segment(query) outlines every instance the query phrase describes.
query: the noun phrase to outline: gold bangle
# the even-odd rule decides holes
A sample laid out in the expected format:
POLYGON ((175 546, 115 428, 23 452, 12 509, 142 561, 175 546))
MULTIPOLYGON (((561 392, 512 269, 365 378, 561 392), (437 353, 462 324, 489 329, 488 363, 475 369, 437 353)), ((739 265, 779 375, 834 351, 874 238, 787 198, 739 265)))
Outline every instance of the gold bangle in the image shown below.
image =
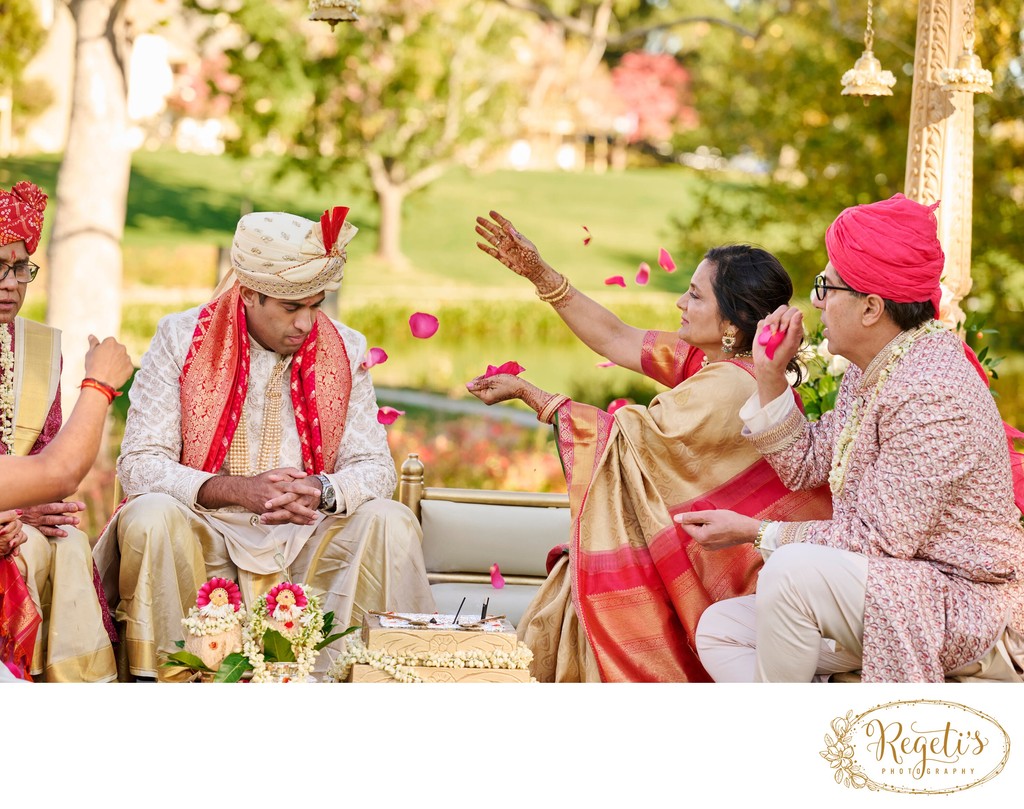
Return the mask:
POLYGON ((755 538, 753 544, 754 549, 760 550, 767 530, 772 521, 768 520, 762 520, 759 527, 755 538))
POLYGON ((570 283, 567 277, 560 274, 561 281, 551 292, 541 293, 538 288, 537 293, 538 298, 542 301, 553 305, 559 302, 569 293, 570 283))

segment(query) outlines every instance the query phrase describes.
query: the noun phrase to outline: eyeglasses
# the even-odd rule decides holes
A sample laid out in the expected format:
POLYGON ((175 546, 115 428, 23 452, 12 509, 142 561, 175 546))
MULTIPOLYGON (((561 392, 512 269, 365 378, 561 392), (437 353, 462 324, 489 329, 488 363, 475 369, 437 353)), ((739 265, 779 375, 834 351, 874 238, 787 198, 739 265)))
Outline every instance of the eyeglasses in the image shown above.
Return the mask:
POLYGON ((820 274, 814 278, 813 289, 817 300, 822 301, 825 299, 828 290, 845 291, 857 292, 848 286, 831 285, 827 283, 824 274, 820 274))
POLYGON ((6 280, 8 274, 13 271, 16 281, 20 283, 29 283, 35 279, 39 270, 39 266, 33 262, 25 260, 10 264, 0 262, 0 283, 6 280))

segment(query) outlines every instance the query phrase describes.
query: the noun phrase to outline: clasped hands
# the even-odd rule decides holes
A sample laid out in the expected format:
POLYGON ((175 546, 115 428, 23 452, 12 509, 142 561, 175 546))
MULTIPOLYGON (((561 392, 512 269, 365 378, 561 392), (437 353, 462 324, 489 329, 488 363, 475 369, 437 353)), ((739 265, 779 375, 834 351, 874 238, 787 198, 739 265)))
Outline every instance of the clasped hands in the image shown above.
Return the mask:
POLYGON ((321 480, 297 468, 286 467, 271 470, 246 479, 246 492, 241 506, 259 516, 259 523, 267 525, 288 524, 306 525, 315 523, 321 515, 318 509, 322 492, 321 480))
POLYGON ((18 547, 25 542, 27 538, 25 534, 18 510, 7 510, 0 513, 0 558, 19 555, 18 547))

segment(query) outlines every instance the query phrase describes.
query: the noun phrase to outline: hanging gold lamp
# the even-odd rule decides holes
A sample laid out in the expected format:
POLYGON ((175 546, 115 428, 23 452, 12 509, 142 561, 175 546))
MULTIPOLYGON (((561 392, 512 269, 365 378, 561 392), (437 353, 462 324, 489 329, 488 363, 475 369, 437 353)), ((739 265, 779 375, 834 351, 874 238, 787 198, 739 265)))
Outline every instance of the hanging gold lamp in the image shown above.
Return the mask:
POLYGON ((974 0, 968 0, 965 9, 965 19, 963 33, 963 50, 957 60, 955 67, 943 69, 938 77, 942 83, 942 89, 951 92, 991 93, 993 89, 993 80, 991 72, 983 67, 980 59, 974 52, 975 35, 974 28, 974 0))
POLYGON ((360 4, 359 0, 309 0, 310 20, 321 20, 329 23, 333 31, 338 22, 354 21, 359 19, 357 14, 360 4))
POLYGON ((863 97, 866 105, 871 96, 891 96, 896 80, 891 71, 883 70, 879 61, 873 54, 873 30, 872 23, 873 9, 872 0, 868 0, 867 21, 864 40, 865 50, 852 69, 845 72, 840 81, 843 87, 842 94, 863 97))

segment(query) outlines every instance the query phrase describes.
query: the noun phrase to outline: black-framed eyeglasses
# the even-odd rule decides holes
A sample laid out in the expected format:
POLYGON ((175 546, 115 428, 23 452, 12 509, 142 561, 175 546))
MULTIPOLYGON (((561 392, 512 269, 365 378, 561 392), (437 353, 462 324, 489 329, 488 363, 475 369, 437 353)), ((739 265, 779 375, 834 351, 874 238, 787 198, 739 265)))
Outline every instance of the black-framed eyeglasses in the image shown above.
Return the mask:
POLYGON ((15 278, 19 283, 29 283, 35 279, 39 270, 39 266, 33 262, 27 260, 15 262, 11 265, 0 261, 0 283, 5 281, 9 273, 14 272, 15 278))
POLYGON ((848 286, 831 285, 827 283, 824 274, 820 274, 814 278, 813 289, 817 300, 822 301, 825 299, 826 295, 829 290, 842 291, 846 291, 857 292, 848 286))

